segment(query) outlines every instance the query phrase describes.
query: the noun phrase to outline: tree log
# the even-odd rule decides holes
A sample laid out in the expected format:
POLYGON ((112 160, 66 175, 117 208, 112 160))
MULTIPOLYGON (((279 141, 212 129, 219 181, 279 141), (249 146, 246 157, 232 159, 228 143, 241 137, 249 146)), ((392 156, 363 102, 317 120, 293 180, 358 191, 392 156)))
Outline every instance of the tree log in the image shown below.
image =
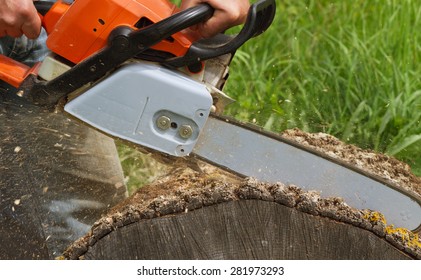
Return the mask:
POLYGON ((379 213, 367 210, 359 210, 350 207, 339 198, 324 199, 314 192, 305 192, 295 186, 286 186, 282 184, 266 184, 257 182, 251 179, 243 180, 218 172, 201 174, 193 172, 177 171, 176 173, 141 189, 126 201, 115 208, 106 216, 96 222, 89 234, 77 241, 65 251, 62 258, 69 259, 335 259, 416 259, 421 257, 420 247, 411 243, 399 231, 390 231, 379 213))

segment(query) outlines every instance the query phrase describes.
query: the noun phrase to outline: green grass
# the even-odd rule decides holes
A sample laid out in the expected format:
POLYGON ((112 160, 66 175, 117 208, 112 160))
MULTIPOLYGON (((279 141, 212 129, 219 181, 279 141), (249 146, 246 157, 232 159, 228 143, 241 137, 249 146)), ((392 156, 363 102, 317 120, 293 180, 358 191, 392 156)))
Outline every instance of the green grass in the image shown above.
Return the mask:
POLYGON ((224 91, 238 102, 228 107, 226 113, 243 120, 251 121, 274 131, 297 127, 309 132, 326 132, 350 143, 394 156, 409 163, 416 174, 421 175, 421 6, 418 0, 300 0, 277 0, 277 13, 274 23, 266 33, 250 41, 239 49, 231 65, 230 78, 224 91))
POLYGON ((418 1, 408 0, 348 0, 342 1, 310 0, 306 1, 278 0, 277 5, 277 16, 271 28, 260 37, 249 42, 239 50, 232 64, 230 77, 225 91, 238 102, 228 109, 228 113, 244 120, 253 121, 269 129, 277 131, 295 127, 311 132, 322 131, 336 136, 344 141, 385 153, 406 161, 412 166, 415 173, 421 176, 421 34, 421 6, 418 1))

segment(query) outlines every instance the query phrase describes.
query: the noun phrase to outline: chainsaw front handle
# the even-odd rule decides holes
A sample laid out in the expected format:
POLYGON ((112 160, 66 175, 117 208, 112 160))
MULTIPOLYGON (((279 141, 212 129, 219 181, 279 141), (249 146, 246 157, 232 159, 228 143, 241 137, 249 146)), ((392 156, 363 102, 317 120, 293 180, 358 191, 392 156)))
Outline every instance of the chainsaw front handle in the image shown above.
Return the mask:
POLYGON ((182 57, 172 58, 164 62, 166 64, 176 68, 184 66, 188 66, 197 62, 200 61, 209 59, 230 53, 234 54, 237 49, 250 39, 263 33, 272 23, 275 15, 276 9, 275 0, 261 0, 250 6, 246 21, 242 29, 239 34, 233 37, 224 34, 220 34, 210 39, 203 39, 193 43, 186 54, 182 57))

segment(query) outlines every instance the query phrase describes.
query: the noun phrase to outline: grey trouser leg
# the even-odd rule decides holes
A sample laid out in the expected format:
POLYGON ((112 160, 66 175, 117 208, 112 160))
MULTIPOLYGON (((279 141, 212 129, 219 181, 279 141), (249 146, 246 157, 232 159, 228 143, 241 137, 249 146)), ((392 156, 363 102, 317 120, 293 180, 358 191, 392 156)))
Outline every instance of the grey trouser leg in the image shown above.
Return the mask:
MULTIPOLYGON (((123 174, 113 140, 71 118, 63 113, 53 113, 28 103, 12 94, 14 90, 0 84, 0 255, 0 259, 50 259, 60 255, 67 246, 87 232, 92 224, 109 208, 125 198, 127 194, 123 181, 123 174)), ((0 51, 9 56, 31 62, 42 56, 45 52, 41 43, 32 41, 20 41, 21 45, 10 38, 2 38, 0 42, 0 51)))

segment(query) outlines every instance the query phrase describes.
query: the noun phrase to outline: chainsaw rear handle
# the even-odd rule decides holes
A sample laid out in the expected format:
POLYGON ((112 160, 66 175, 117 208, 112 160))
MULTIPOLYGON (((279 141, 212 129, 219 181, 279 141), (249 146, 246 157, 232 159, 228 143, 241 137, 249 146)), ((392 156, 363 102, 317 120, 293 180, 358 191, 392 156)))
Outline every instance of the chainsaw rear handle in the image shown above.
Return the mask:
MULTIPOLYGON (((36 72, 38 66, 30 67, 26 65, 16 61, 10 58, 0 54, 0 79, 15 87, 19 87, 23 80, 24 80, 30 75, 36 72)), ((41 18, 48 12, 54 3, 54 2, 35 1, 34 4, 41 18)))
MULTIPOLYGON (((31 67, 0 54, 0 80, 4 81, 13 86, 17 88, 31 75, 37 76, 38 67, 41 65, 37 64, 31 67)), ((43 27, 47 30, 47 33, 52 30, 53 27, 67 8, 68 2, 67 4, 51 2, 52 1, 34 1, 34 4, 41 19, 43 27), (49 17, 48 23, 44 20, 44 16, 49 17), (55 9, 51 8, 55 5, 55 9)))
POLYGON ((264 32, 271 24, 274 18, 276 10, 275 0, 261 0, 250 6, 246 21, 240 33, 234 37, 223 34, 221 34, 209 39, 203 39, 193 43, 186 54, 182 57, 171 58, 164 63, 176 68, 193 64, 199 61, 205 60, 226 54, 233 53, 248 40, 253 37, 257 36, 264 32))

